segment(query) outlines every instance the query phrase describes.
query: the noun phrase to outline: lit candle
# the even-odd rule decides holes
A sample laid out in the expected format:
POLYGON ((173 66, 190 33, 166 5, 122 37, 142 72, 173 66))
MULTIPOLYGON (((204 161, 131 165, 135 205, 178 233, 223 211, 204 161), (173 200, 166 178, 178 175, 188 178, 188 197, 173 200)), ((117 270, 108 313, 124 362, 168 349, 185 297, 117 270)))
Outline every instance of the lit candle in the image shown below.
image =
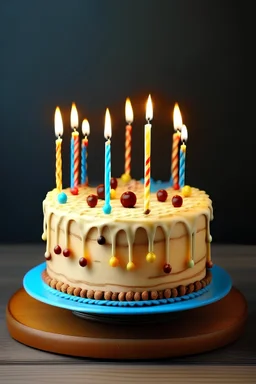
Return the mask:
POLYGON ((180 131, 182 127, 182 118, 178 104, 176 103, 174 107, 173 116, 173 120, 175 133, 173 135, 172 157, 172 167, 171 165, 172 171, 172 177, 173 185, 174 189, 179 189, 179 174, 178 176, 179 168, 179 151, 180 135, 180 131))
POLYGON ((89 123, 87 119, 84 119, 82 123, 82 131, 84 136, 85 136, 82 141, 81 148, 81 184, 88 184, 87 164, 87 158, 88 154, 87 150, 88 144, 88 138, 90 131, 90 127, 89 123))
POLYGON ((150 120, 152 120, 153 116, 153 109, 152 102, 150 94, 147 101, 146 110, 146 119, 148 122, 144 127, 144 131, 145 139, 144 137, 145 153, 144 152, 145 157, 144 180, 144 213, 149 215, 150 211, 150 187, 151 165, 151 157, 150 159, 151 153, 151 127, 150 120))
POLYGON ((185 125, 183 125, 181 131, 181 141, 182 143, 180 147, 180 151, 179 170, 179 184, 180 188, 181 188, 185 186, 185 169, 186 151, 186 143, 188 136, 188 134, 187 129, 185 125))
POLYGON ((105 203, 103 207, 103 212, 106 214, 110 214, 112 209, 111 204, 110 206, 111 179, 111 141, 110 141, 112 134, 111 123, 111 119, 109 111, 107 108, 105 116, 105 121, 104 136, 106 140, 105 145, 105 181, 104 179, 105 185, 105 203))
POLYGON ((73 130, 71 138, 71 187, 72 189, 75 185, 77 187, 79 183, 79 132, 77 131, 78 127, 78 114, 75 103, 73 103, 72 106, 71 111, 71 115, 70 119, 71 123, 71 127, 73 130))
POLYGON ((62 190, 62 157, 61 153, 62 141, 61 137, 63 133, 63 124, 61 114, 59 107, 57 107, 55 111, 54 123, 55 127, 55 134, 57 138, 56 141, 56 169, 55 173, 56 179, 56 187, 59 192, 62 190))
POLYGON ((125 110, 125 118, 127 123, 125 133, 125 167, 124 172, 126 176, 127 181, 129 181, 131 177, 130 178, 131 168, 131 144, 132 140, 131 136, 132 132, 132 127, 131 125, 133 121, 133 111, 131 103, 129 98, 126 99, 125 110))

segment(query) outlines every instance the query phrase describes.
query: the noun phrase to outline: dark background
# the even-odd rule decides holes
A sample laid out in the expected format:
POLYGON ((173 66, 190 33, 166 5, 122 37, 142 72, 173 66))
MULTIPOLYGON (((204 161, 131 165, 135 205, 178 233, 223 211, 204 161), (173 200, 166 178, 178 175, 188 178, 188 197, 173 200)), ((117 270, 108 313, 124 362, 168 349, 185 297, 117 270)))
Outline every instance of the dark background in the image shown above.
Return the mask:
POLYGON ((215 218, 211 228, 214 242, 255 243, 255 166, 254 152, 255 128, 252 86, 252 55, 253 51, 251 2, 188 0, 107 0, 46 0, 42 1, 24 0, 0 0, 0 16, 1 56, 0 60, 1 176, 1 242, 41 242, 42 224, 42 202, 47 191, 55 187, 55 142, 53 118, 56 105, 60 105, 64 123, 63 150, 63 167, 64 187, 69 185, 70 106, 75 101, 81 119, 87 117, 90 123, 88 168, 90 181, 102 182, 104 170, 104 116, 106 107, 110 108, 113 132, 112 145, 112 175, 118 177, 123 173, 124 157, 124 105, 126 97, 130 96, 134 110, 132 175, 136 178, 143 177, 143 126, 145 122, 145 103, 150 92, 155 106, 152 133, 152 176, 156 179, 168 179, 170 175, 170 161, 173 129, 172 114, 174 103, 179 102, 184 122, 188 128, 186 183, 206 190, 213 199, 215 218))

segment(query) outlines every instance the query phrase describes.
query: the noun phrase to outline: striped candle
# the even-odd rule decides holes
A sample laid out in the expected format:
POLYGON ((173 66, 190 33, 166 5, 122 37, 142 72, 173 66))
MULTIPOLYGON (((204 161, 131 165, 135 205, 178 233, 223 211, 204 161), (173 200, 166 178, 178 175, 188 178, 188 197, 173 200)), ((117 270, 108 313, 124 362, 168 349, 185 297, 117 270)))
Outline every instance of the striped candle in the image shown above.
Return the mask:
POLYGON ((105 124, 104 135, 106 139, 105 148, 105 171, 104 176, 105 198, 105 203, 103 207, 103 212, 106 214, 110 214, 112 209, 110 202, 111 182, 111 141, 110 141, 112 133, 111 124, 111 120, 109 111, 107 108, 105 118, 105 124))
POLYGON ((187 129, 185 125, 182 126, 181 134, 181 138, 182 144, 180 147, 180 151, 179 168, 179 184, 180 188, 183 188, 185 185, 185 169, 186 151, 186 146, 185 141, 186 143, 188 135, 187 133, 187 129))
POLYGON ((59 192, 62 190, 62 157, 61 155, 62 141, 61 137, 63 133, 63 126, 61 114, 59 107, 57 107, 55 113, 55 134, 57 138, 56 141, 56 169, 55 173, 56 179, 56 187, 59 192))
POLYGON ((71 123, 71 127, 73 130, 71 137, 71 149, 70 153, 71 157, 70 163, 71 171, 70 179, 71 183, 71 188, 76 187, 79 185, 79 158, 80 154, 79 141, 79 132, 77 131, 78 127, 78 114, 75 103, 72 103, 70 119, 71 123))
POLYGON ((81 150, 81 184, 83 185, 88 184, 87 161, 87 158, 88 154, 87 150, 88 144, 88 136, 90 132, 90 128, 89 123, 87 119, 84 119, 82 123, 82 131, 85 136, 83 140, 82 139, 81 150))
POLYGON ((124 171, 125 175, 129 175, 130 177, 131 169, 131 150, 132 136, 131 138, 132 128, 131 124, 133 121, 133 111, 131 103, 129 98, 126 99, 125 110, 125 116, 127 124, 126 126, 125 135, 125 167, 124 171))
POLYGON ((74 159, 73 161, 74 157, 74 141, 72 136, 71 135, 70 148, 70 187, 73 188, 74 186, 74 159))
POLYGON ((80 154, 79 147, 79 133, 76 131, 72 133, 73 138, 74 142, 74 187, 77 187, 79 184, 79 158, 80 154))
POLYGON ((172 178, 174 189, 178 189, 179 187, 179 150, 180 136, 180 132, 182 125, 182 119, 179 107, 177 103, 176 103, 174 107, 173 117, 175 133, 173 135, 172 157, 172 167, 171 165, 172 171, 172 178))
POLYGON ((153 110, 151 96, 149 95, 146 108, 146 119, 149 123, 144 126, 144 143, 145 147, 144 152, 145 157, 144 178, 144 213, 149 215, 150 211, 150 187, 151 165, 151 125, 149 122, 153 117, 153 110))

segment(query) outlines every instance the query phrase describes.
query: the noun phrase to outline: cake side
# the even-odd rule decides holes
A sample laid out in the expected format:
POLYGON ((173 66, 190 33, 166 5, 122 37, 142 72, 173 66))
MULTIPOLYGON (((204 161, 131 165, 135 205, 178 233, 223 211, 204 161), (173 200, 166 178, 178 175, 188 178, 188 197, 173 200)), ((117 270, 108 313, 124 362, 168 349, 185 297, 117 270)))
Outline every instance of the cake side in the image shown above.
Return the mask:
POLYGON ((136 207, 132 209, 126 209, 121 206, 119 199, 123 189, 118 187, 117 198, 111 201, 113 209, 111 215, 104 215, 102 208, 104 201, 99 201, 96 208, 89 208, 86 203, 86 197, 91 193, 95 193, 95 189, 87 187, 80 187, 78 196, 73 196, 68 189, 64 191, 68 197, 68 204, 58 204, 55 190, 49 192, 43 204, 44 208, 44 232, 43 236, 47 243, 46 247, 47 271, 44 275, 44 280, 55 288, 64 291, 74 292, 85 295, 107 297, 117 294, 124 299, 128 292, 141 297, 143 292, 145 298, 149 292, 156 292, 162 296, 166 290, 178 289, 184 294, 192 290, 197 290, 209 283, 210 279, 206 274, 206 264, 211 261, 210 248, 210 221, 213 217, 211 201, 205 192, 192 188, 191 196, 184 199, 182 207, 174 208, 170 201, 172 195, 178 192, 168 188, 169 199, 164 203, 158 202, 154 193, 151 197, 151 212, 148 216, 143 215, 143 192, 138 186, 136 191, 137 199, 136 207), (81 259, 86 260, 86 265, 81 266, 81 259), (55 252, 58 246, 59 254, 55 252))

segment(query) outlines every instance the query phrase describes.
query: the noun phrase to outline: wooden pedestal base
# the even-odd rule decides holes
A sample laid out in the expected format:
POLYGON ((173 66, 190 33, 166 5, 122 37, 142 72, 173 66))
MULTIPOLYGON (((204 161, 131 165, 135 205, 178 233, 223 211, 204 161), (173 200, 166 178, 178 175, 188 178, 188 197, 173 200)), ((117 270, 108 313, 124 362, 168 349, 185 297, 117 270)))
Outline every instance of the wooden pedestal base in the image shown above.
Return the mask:
POLYGON ((154 314, 155 322, 133 322, 129 325, 104 323, 82 319, 67 310, 47 305, 32 298, 22 289, 16 292, 9 301, 6 312, 7 326, 12 337, 22 343, 34 348, 55 353, 75 356, 95 358, 112 359, 154 359, 183 356, 205 352, 221 347, 236 340, 240 335, 244 327, 247 316, 247 306, 244 296, 233 287, 229 294, 221 300, 213 304, 204 307, 182 312, 176 317, 157 323, 158 316, 154 314))

